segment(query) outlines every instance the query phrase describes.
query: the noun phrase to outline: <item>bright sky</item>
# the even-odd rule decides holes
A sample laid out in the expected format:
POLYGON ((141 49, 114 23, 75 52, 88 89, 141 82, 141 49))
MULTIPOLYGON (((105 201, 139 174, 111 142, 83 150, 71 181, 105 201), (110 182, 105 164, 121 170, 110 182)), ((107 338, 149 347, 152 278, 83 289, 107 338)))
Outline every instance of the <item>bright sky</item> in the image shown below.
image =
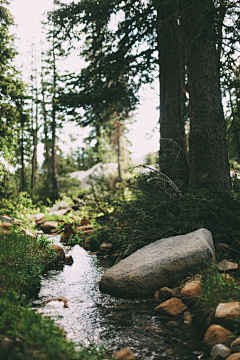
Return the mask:
MULTIPOLYGON (((18 63, 22 65, 24 80, 28 82, 31 52, 31 45, 34 41, 40 58, 41 49, 40 42, 45 40, 42 34, 42 28, 41 21, 45 19, 44 12, 51 10, 54 2, 51 0, 11 0, 10 11, 14 16, 17 26, 14 30, 17 36, 16 44, 19 52, 18 63)), ((159 146, 159 131, 155 128, 158 127, 159 112, 157 108, 159 104, 158 91, 158 81, 154 81, 154 91, 149 85, 140 91, 141 99, 141 103, 135 116, 136 122, 129 128, 130 130, 128 137, 132 144, 130 151, 132 152, 132 158, 136 159, 149 152, 158 150, 159 146)), ((67 123, 64 127, 61 136, 59 145, 65 153, 72 146, 74 148, 81 146, 82 140, 87 134, 86 129, 84 130, 71 123, 67 123), (70 145, 69 134, 74 134, 75 138, 79 136, 79 140, 70 145)), ((78 58, 73 56, 63 64, 67 68, 80 70, 84 63, 78 58)), ((38 154, 39 163, 42 161, 42 156, 43 148, 39 145, 38 154)), ((70 2, 70 0, 65 0, 65 2, 70 2)))

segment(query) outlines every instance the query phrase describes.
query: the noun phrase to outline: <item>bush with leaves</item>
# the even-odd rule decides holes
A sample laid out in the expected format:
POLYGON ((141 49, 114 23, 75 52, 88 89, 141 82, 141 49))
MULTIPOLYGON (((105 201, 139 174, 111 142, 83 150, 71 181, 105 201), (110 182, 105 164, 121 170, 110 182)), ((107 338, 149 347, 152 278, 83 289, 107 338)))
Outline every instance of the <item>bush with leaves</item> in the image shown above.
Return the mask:
POLYGON ((199 189, 195 191, 190 191, 186 189, 182 191, 168 177, 155 169, 148 174, 139 175, 128 181, 129 196, 127 200, 119 200, 114 202, 114 209, 112 213, 113 223, 109 223, 92 238, 92 242, 100 243, 104 240, 106 242, 112 242, 115 248, 125 249, 129 243, 137 243, 138 248, 162 238, 188 233, 202 227, 209 229, 214 234, 217 232, 228 232, 234 230, 240 230, 240 193, 232 190, 228 192, 222 192, 216 189, 210 191, 206 189, 199 189))

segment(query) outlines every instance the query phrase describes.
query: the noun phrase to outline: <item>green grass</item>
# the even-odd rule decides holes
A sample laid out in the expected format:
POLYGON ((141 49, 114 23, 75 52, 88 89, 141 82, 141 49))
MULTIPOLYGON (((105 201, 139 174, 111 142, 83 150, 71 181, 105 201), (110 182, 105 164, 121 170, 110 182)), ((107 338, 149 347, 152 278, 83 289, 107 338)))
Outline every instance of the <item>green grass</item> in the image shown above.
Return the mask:
POLYGON ((225 274, 220 273, 220 272, 215 264, 209 264, 208 269, 202 272, 202 278, 201 282, 202 290, 202 294, 195 305, 195 309, 197 321, 200 325, 203 330, 206 330, 207 326, 209 326, 214 318, 215 310, 219 303, 224 303, 234 301, 240 301, 240 283, 239 278, 234 278, 232 274, 230 279, 225 278, 225 274))
POLYGON ((79 359, 83 360, 92 359, 100 360, 106 356, 103 347, 99 349, 93 345, 87 348, 83 347, 77 351, 74 343, 66 339, 64 331, 57 327, 52 319, 34 311, 30 307, 29 301, 32 296, 37 293, 40 288, 41 277, 48 262, 55 256, 55 252, 50 248, 49 243, 45 238, 35 239, 20 235, 15 233, 0 236, 0 358, 6 360, 72 360, 79 359))

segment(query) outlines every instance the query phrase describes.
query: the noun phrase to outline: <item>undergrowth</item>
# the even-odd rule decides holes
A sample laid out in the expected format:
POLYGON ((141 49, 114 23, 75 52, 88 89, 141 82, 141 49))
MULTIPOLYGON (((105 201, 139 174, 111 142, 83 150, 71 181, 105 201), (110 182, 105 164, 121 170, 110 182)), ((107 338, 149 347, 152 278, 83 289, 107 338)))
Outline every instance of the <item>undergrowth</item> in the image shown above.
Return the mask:
POLYGON ((152 172, 149 174, 141 175, 132 180, 128 181, 128 190, 131 195, 127 200, 115 201, 113 211, 111 214, 112 222, 108 222, 102 229, 92 236, 92 245, 98 247, 101 242, 112 242, 115 249, 119 248, 123 250, 131 243, 136 243, 139 248, 143 246, 159 239, 191 232, 202 227, 209 229, 214 234, 220 232, 227 232, 240 229, 240 193, 235 191, 223 192, 216 189, 211 191, 204 189, 200 189, 193 191, 179 188, 173 183, 158 172, 152 172))
POLYGON ((201 285, 202 289, 202 295, 197 301, 194 309, 197 321, 203 332, 209 326, 214 318, 215 311, 218 304, 223 303, 235 301, 240 301, 240 283, 239 278, 235 279, 232 275, 229 279, 226 273, 221 273, 215 263, 211 263, 213 264, 209 264, 207 270, 203 271, 201 275, 202 275, 201 285))

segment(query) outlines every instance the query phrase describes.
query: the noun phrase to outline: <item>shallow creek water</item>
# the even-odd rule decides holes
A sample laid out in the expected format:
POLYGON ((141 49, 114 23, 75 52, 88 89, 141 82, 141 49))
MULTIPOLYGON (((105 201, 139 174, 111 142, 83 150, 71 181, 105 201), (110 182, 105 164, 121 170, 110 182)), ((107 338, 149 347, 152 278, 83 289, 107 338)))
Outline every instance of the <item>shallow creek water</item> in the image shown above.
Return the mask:
POLYGON ((33 300, 34 308, 45 315, 51 316, 59 326, 67 332, 67 337, 75 342, 87 345, 91 343, 100 344, 104 343, 106 348, 114 352, 124 348, 130 348, 139 360, 163 359, 168 360, 179 359, 184 360, 209 359, 202 344, 192 330, 187 333, 182 333, 181 328, 173 328, 167 325, 168 320, 153 314, 152 309, 159 304, 146 300, 145 301, 120 299, 112 297, 99 291, 98 284, 103 274, 112 264, 109 260, 90 255, 82 248, 77 245, 69 249, 60 243, 60 236, 53 236, 54 244, 59 244, 63 247, 67 255, 72 255, 74 262, 72 266, 64 266, 63 270, 56 270, 48 272, 44 277, 41 284, 41 289, 37 299, 33 300), (53 301, 40 306, 43 302, 59 296, 69 299, 68 308, 63 308, 63 302, 53 301))

